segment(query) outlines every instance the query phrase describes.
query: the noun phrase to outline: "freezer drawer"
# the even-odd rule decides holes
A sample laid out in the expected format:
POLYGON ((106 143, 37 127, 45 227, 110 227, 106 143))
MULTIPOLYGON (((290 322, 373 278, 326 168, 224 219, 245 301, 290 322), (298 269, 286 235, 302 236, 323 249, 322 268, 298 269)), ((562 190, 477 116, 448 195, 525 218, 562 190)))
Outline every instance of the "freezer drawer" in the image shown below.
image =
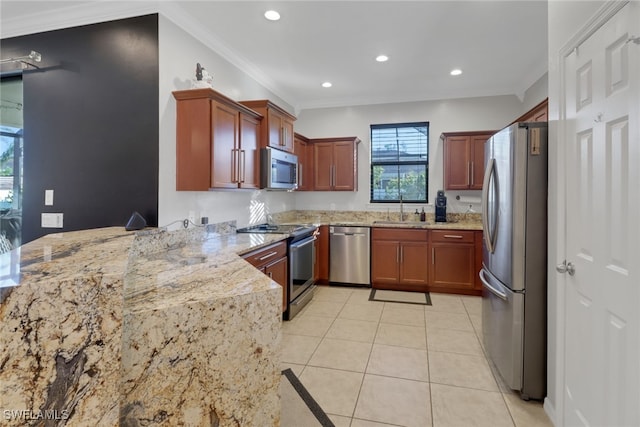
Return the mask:
POLYGON ((503 285, 493 276, 483 268, 480 273, 483 285, 482 316, 483 341, 489 356, 508 386, 515 390, 522 390, 523 380, 523 354, 524 332, 524 309, 525 295, 511 290, 503 285))

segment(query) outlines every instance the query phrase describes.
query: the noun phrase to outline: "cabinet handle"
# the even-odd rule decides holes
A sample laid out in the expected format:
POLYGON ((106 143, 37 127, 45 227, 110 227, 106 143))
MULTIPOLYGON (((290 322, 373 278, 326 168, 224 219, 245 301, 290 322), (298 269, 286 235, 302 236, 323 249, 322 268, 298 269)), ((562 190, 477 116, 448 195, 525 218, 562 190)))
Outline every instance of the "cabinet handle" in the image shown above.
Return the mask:
POLYGON ((237 149, 232 149, 231 168, 231 182, 234 183, 238 183, 237 174, 238 161, 236 151, 237 153, 237 149))
POLYGON ((299 187, 303 185, 303 176, 304 178, 303 169, 303 164, 298 163, 298 176, 299 174, 298 181, 299 187))
POLYGON ((432 247, 432 265, 435 265, 435 248, 432 247))
POLYGON ((271 272, 268 272, 268 276, 271 280, 273 277, 273 272, 269 271, 271 272))
POLYGON ((400 246, 400 262, 402 265, 403 261, 403 248, 404 247, 400 246))
POLYGON ((240 152, 242 155, 242 170, 240 177, 241 175, 240 181, 242 183, 244 183, 246 178, 245 174, 246 164, 246 150, 240 150, 240 152))
POLYGON ((461 239, 464 237, 459 235, 453 235, 447 234, 443 236, 446 238, 461 239))
POLYGON ((468 162, 467 175, 467 185, 470 185, 471 182, 470 177, 471 162, 468 162))
POLYGON ((471 167, 471 170, 470 175, 471 179, 470 179, 472 187, 474 184, 474 162, 472 162, 470 163, 471 167))
POLYGON ((271 257, 277 254, 278 252, 276 251, 274 251, 266 255, 259 258, 259 261, 262 261, 271 257))
POLYGON ((396 252, 396 260, 397 264, 400 264, 400 248, 398 245, 396 252))

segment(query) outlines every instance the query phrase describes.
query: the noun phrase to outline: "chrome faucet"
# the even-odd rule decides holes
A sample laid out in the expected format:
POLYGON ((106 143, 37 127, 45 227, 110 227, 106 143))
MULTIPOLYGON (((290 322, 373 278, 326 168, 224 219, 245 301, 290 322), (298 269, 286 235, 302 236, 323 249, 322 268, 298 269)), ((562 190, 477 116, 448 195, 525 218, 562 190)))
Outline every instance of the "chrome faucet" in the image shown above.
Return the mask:
POLYGON ((401 195, 399 196, 400 200, 400 221, 404 221, 404 215, 403 200, 403 196, 401 195))

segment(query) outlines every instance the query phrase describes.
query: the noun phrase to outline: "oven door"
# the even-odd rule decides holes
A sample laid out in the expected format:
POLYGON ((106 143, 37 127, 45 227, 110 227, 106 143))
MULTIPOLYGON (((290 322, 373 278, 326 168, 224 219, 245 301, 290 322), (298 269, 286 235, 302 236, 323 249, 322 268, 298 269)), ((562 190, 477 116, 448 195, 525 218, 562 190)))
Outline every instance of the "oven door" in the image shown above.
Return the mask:
POLYGON ((314 243, 317 238, 313 235, 311 236, 290 244, 289 251, 290 274, 289 287, 289 302, 293 301, 304 292, 307 288, 313 284, 314 279, 315 247, 314 243))

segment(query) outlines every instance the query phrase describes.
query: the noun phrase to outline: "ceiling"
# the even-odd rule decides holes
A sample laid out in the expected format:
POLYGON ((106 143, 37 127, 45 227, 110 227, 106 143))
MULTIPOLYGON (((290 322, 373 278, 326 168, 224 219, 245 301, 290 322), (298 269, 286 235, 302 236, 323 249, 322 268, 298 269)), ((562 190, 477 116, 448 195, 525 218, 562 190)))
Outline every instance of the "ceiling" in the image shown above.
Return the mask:
POLYGON ((91 16, 113 19, 118 14, 158 11, 200 37, 208 45, 247 72, 297 110, 310 108, 514 94, 522 98, 524 91, 547 72, 547 1, 451 1, 310 1, 135 1, 125 2, 83 1, 21 1, 1 0, 0 5, 2 20, 2 37, 21 35, 20 31, 34 32, 87 23, 91 16), (278 22, 267 21, 262 14, 269 9, 276 9, 282 17, 278 22), (375 62, 375 56, 386 54, 390 59, 383 63, 375 62), (454 68, 460 68, 464 73, 454 77, 448 74, 454 68), (320 86, 325 80, 334 84, 330 89, 320 86))

